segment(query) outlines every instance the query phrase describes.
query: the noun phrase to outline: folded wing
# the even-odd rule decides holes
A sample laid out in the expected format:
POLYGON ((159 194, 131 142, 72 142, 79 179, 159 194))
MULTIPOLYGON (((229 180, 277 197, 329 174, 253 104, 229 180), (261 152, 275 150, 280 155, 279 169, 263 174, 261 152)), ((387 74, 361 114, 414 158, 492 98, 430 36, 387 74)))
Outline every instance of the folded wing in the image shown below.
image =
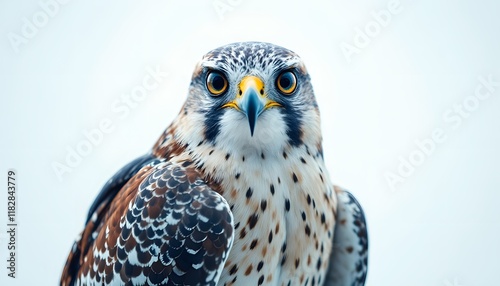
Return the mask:
MULTIPOLYGON (((213 190, 199 175, 190 162, 185 162, 181 165, 162 162, 154 166, 147 165, 138 171, 122 188, 114 197, 106 210, 96 207, 96 214, 92 216, 83 232, 80 240, 75 248, 80 252, 78 262, 68 269, 72 276, 76 277, 75 284, 134 285, 216 285, 222 271, 233 241, 233 219, 229 206, 222 196, 213 190)), ((75 261, 76 252, 72 252, 68 261, 75 261)), ((66 281, 63 273, 62 285, 66 281)))
POLYGON ((334 242, 325 286, 364 286, 367 274, 368 258, 368 237, 366 221, 362 207, 351 193, 336 186, 335 190, 337 194, 338 201, 337 214, 337 220, 334 235, 334 242))

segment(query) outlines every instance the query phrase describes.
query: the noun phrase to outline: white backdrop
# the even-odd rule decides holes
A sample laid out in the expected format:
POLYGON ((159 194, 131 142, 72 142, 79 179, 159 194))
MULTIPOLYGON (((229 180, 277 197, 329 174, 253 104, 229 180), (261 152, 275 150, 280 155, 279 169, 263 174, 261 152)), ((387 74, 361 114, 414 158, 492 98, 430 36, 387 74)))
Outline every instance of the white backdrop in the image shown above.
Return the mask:
POLYGON ((236 0, 172 1, 41 1, 4 1, 0 3, 1 94, 0 203, 0 265, 6 265, 6 170, 14 167, 18 172, 18 266, 16 279, 7 278, 7 267, 0 267, 0 285, 56 285, 73 240, 82 228, 87 210, 102 185, 121 166, 147 151, 180 109, 185 98, 192 70, 203 54, 211 49, 230 42, 252 40, 272 42, 296 51, 304 59, 311 75, 322 114, 325 156, 332 180, 353 192, 364 206, 369 224, 370 245, 369 286, 457 286, 496 285, 500 251, 500 179, 498 175, 500 155, 500 39, 499 1, 469 1, 449 2, 400 0, 360 2, 356 1, 266 1, 236 0), (141 97, 130 95, 141 90, 144 78, 153 73, 157 75, 156 84, 141 97), (95 132, 99 128, 107 132, 89 144, 85 134, 95 132), (72 150, 85 151, 79 160, 71 157, 72 150))

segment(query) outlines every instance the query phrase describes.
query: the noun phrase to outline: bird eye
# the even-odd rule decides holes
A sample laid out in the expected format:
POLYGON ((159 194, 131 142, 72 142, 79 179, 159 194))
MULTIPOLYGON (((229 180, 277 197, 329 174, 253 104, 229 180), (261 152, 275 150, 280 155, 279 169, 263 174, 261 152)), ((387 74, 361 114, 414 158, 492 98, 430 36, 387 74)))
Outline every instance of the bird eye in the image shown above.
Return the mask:
POLYGON ((218 96, 222 94, 227 90, 228 84, 227 80, 223 74, 215 71, 213 71, 208 74, 206 81, 207 88, 212 95, 214 96, 218 96))
POLYGON ((277 86, 280 92, 286 95, 293 93, 296 88, 297 84, 297 80, 295 75, 293 72, 289 71, 285 71, 278 76, 277 81, 277 86))

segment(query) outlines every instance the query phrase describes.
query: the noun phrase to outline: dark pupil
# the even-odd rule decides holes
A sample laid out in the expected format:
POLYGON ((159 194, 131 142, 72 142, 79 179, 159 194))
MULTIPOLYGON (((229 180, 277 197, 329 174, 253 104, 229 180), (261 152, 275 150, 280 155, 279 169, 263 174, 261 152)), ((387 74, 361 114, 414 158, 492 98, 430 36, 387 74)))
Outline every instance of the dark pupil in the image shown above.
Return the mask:
POLYGON ((281 87, 285 89, 289 89, 291 85, 291 81, 289 77, 289 75, 285 75, 281 77, 280 82, 281 87))
POLYGON ((219 75, 214 75, 213 79, 212 80, 212 85, 215 90, 222 90, 224 88, 225 82, 224 84, 224 79, 219 75))

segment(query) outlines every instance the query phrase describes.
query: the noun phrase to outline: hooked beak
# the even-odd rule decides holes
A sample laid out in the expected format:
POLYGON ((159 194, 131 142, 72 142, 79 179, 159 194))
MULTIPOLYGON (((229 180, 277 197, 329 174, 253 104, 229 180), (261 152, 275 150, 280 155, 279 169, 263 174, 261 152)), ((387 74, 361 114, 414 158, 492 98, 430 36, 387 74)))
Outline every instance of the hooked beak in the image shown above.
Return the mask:
POLYGON ((264 84, 261 79, 255 76, 245 76, 238 85, 239 86, 238 93, 235 99, 223 105, 222 108, 233 108, 244 113, 248 119, 251 136, 253 136, 258 117, 261 115, 264 110, 273 107, 281 107, 280 104, 272 100, 268 99, 264 89, 264 84))

